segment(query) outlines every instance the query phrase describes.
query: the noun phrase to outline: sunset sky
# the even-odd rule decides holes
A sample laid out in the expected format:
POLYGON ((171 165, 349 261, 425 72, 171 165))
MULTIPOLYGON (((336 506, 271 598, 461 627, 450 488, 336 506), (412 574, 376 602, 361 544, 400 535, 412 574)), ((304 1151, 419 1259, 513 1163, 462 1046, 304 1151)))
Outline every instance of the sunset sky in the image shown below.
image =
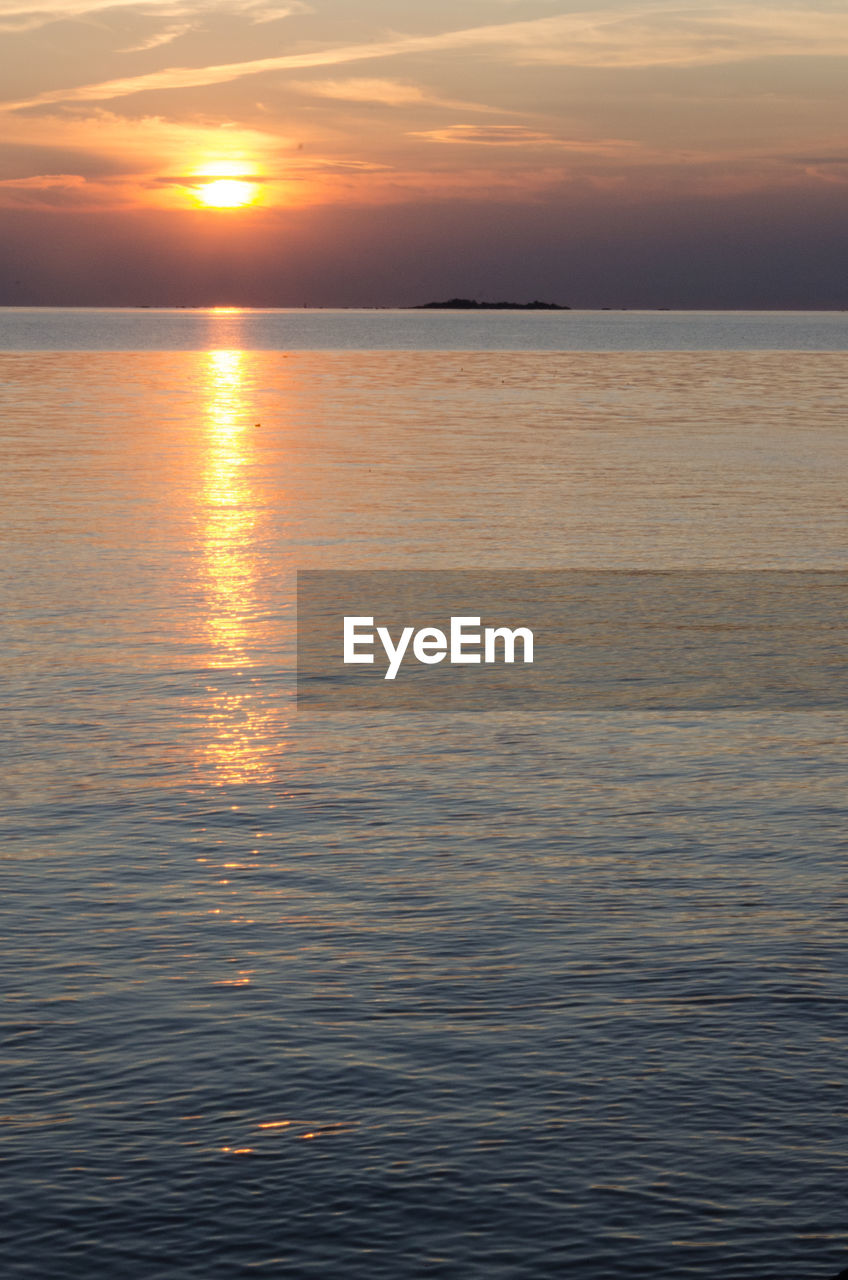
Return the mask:
POLYGON ((660 3, 541 0, 223 0, 217 4, 161 0, 0 0, 0 303, 338 305, 406 304, 452 294, 550 299, 578 306, 848 306, 848 14, 843 3, 660 3))

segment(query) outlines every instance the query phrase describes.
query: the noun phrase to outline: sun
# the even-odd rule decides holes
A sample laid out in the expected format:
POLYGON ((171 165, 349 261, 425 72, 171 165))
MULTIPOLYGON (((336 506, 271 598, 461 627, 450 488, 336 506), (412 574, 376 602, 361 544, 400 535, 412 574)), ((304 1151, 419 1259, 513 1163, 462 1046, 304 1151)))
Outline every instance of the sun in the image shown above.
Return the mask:
POLYGON ((241 208, 255 203, 259 195, 259 188, 256 183, 228 178, 221 178, 201 184, 196 189, 196 195, 200 204, 213 208, 241 208))

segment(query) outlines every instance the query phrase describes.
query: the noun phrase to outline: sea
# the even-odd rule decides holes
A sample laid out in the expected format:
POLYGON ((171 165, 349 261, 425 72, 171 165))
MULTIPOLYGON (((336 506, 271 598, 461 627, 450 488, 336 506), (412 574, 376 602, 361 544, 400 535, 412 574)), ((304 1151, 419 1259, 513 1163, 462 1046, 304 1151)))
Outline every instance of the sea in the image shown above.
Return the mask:
POLYGON ((848 714, 842 707, 649 710, 308 710, 295 702, 295 573, 302 569, 844 570, 848 567, 848 313, 279 311, 0 309, 0 607, 3 731, 0 957, 5 990, 0 1129, 4 1280, 654 1280, 829 1280, 848 1264, 848 987, 846 983, 848 714))

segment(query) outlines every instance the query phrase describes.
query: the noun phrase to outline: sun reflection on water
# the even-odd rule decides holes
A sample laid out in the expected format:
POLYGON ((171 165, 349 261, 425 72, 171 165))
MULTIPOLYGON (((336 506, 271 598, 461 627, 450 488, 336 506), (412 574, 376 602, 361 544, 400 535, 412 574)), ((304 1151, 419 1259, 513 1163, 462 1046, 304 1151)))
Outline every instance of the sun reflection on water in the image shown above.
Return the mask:
POLYGON ((256 597, 255 533, 257 520, 255 496, 251 485, 251 468, 255 461, 251 430, 244 395, 244 352, 236 350, 220 350, 207 353, 206 390, 206 449, 204 463, 204 532, 207 596, 207 617, 210 636, 219 656, 226 656, 227 665, 249 665, 247 620, 256 597))
POLYGON ((219 785, 265 781, 272 776, 272 753, 279 749, 278 724, 259 688, 260 678, 249 673, 258 665, 257 648, 260 627, 261 565, 259 546, 261 503, 255 479, 257 464, 255 425, 250 410, 246 352, 235 349, 211 350, 204 355, 204 427, 201 489, 205 630, 212 650, 208 718, 211 734, 206 753, 219 785))

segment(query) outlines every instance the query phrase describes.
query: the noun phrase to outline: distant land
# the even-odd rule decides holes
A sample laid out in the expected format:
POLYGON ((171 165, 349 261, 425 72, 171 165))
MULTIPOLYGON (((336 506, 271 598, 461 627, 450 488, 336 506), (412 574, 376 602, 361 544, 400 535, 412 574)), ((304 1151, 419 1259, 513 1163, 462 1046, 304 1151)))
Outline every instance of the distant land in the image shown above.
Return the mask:
POLYGON ((445 301, 432 301, 425 304, 420 304, 412 309, 484 310, 556 311, 566 311, 572 309, 568 306, 536 300, 528 303, 520 303, 508 301, 490 302, 479 302, 475 300, 463 298, 455 298, 445 301))

